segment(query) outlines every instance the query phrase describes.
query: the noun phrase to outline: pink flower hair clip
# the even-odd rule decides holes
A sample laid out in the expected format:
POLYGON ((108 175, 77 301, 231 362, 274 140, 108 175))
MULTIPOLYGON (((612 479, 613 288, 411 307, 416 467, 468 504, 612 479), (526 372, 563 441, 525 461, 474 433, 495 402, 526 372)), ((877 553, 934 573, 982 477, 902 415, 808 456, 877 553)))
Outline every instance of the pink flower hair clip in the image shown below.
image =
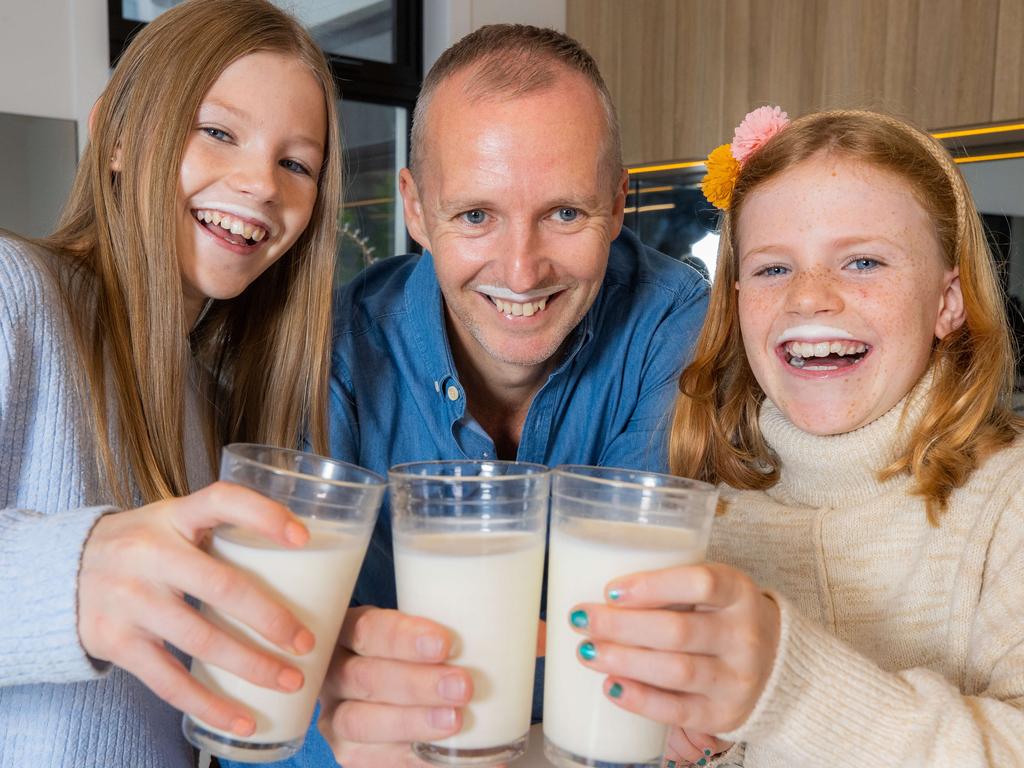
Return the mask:
POLYGON ((735 130, 732 143, 719 146, 708 157, 706 174, 701 183, 701 188, 708 201, 722 210, 729 210, 733 189, 742 167, 752 154, 787 126, 790 121, 786 112, 777 106, 762 106, 748 113, 735 130))

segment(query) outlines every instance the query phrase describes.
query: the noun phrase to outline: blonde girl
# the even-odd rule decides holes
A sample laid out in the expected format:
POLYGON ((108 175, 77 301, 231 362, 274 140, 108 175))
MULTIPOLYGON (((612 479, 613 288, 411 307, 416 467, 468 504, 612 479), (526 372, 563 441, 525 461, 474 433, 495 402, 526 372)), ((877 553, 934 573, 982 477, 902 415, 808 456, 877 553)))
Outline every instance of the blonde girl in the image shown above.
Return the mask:
POLYGON ((899 120, 871 112, 822 112, 790 122, 778 109, 763 108, 742 124, 732 145, 711 155, 705 193, 726 212, 708 318, 691 364, 681 377, 671 444, 673 471, 720 484, 727 502, 713 529, 707 565, 633 575, 608 585, 619 596, 613 605, 588 605, 591 667, 607 673, 606 692, 624 708, 675 725, 665 761, 748 766, 1024 766, 1024 451, 1010 406, 1013 354, 999 289, 979 218, 964 180, 944 149, 928 135, 899 120), (697 606, 691 613, 663 609, 679 603, 697 606))
POLYGON ((227 668, 263 686, 292 691, 302 684, 301 672, 276 657, 240 643, 208 624, 181 597, 186 593, 223 608, 283 649, 308 653, 315 639, 293 616, 238 572, 215 562, 198 547, 208 529, 222 521, 240 524, 290 546, 302 546, 308 535, 284 508, 237 487, 211 482, 221 445, 240 440, 295 446, 306 433, 315 448, 324 449, 331 282, 340 192, 340 152, 332 77, 318 46, 294 20, 264 0, 188 0, 146 27, 124 53, 92 116, 90 141, 56 233, 33 243, 10 235, 0 238, 0 571, 0 750, 4 765, 169 767, 194 765, 194 755, 180 733, 178 708, 244 736, 255 727, 250 713, 193 682, 169 646, 227 668))

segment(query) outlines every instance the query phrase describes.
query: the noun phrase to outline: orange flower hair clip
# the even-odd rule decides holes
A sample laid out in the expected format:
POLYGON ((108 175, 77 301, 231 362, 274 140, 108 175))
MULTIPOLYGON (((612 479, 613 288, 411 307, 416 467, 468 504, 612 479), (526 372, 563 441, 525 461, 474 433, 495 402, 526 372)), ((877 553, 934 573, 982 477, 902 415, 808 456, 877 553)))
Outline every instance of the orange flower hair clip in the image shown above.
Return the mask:
POLYGON ((707 172, 701 183, 701 189, 707 200, 722 211, 729 209, 734 188, 741 169, 746 160, 770 139, 786 127, 790 122, 787 113, 777 106, 764 106, 749 112, 735 130, 732 143, 719 146, 709 154, 706 163, 707 172))

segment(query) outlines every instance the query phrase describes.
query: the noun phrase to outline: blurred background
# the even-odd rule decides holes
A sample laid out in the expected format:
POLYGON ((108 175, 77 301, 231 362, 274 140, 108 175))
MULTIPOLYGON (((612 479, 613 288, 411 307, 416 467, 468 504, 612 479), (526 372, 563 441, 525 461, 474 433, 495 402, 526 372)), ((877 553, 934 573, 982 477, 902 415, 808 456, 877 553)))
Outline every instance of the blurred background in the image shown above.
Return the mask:
MULTIPOLYGON (((340 109, 347 174, 337 278, 345 281, 371 261, 412 250, 398 203, 396 174, 406 164, 411 116, 422 75, 446 46, 488 22, 517 22, 554 27, 576 37, 596 58, 619 110, 630 183, 626 222, 647 244, 689 263, 713 280, 718 216, 697 189, 707 152, 730 139, 733 128, 753 106, 778 103, 794 117, 822 107, 869 107, 904 116, 939 136, 957 158, 982 210, 1019 343, 1024 342, 1021 307, 1024 296, 1024 0, 515 0, 291 0, 278 3, 299 16, 329 55, 341 94, 340 109)), ((48 232, 55 222, 86 139, 88 112, 109 76, 110 67, 135 31, 180 0, 0 0, 0 226, 34 236, 48 232)))

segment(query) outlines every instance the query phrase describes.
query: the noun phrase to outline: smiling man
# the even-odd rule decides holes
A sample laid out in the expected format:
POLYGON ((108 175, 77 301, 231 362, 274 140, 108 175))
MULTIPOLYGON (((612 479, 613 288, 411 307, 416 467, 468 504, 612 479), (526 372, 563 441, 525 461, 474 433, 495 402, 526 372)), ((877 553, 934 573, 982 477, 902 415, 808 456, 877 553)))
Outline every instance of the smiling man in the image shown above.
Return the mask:
MULTIPOLYGON (((572 39, 551 30, 499 24, 473 32, 442 55, 425 80, 415 114, 410 168, 401 171, 400 184, 407 226, 425 254, 388 259, 368 269, 344 289, 337 300, 331 396, 331 447, 334 456, 382 472, 401 461, 439 459, 515 459, 553 466, 562 463, 597 464, 656 470, 667 468, 666 434, 677 378, 705 314, 707 289, 693 269, 645 247, 622 225, 628 176, 622 166, 617 118, 607 90, 591 57, 572 39)), ((321 728, 344 767, 418 765, 406 742, 441 738, 457 731, 472 687, 465 671, 443 663, 452 640, 438 625, 383 609, 396 605, 389 518, 383 510, 354 596, 361 608, 350 611, 323 694, 321 728)))

